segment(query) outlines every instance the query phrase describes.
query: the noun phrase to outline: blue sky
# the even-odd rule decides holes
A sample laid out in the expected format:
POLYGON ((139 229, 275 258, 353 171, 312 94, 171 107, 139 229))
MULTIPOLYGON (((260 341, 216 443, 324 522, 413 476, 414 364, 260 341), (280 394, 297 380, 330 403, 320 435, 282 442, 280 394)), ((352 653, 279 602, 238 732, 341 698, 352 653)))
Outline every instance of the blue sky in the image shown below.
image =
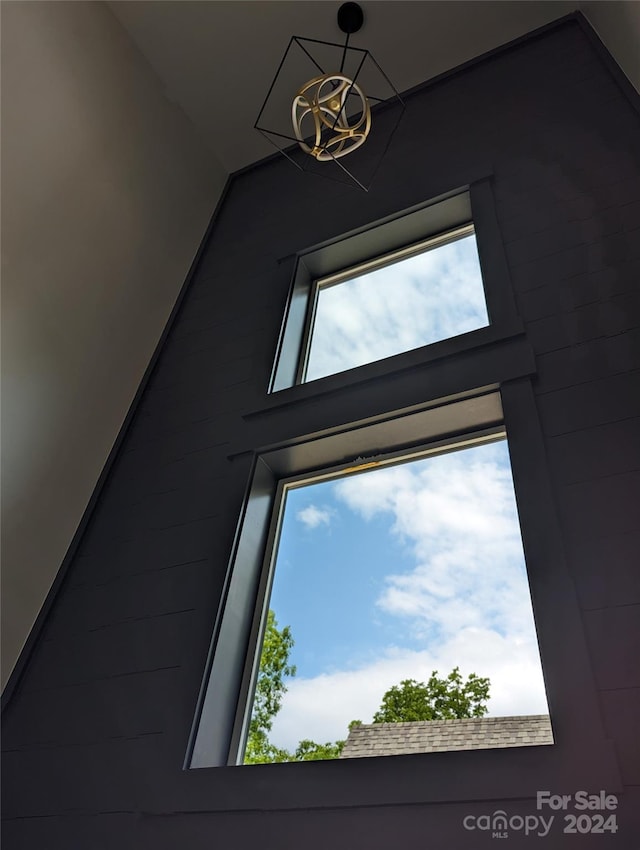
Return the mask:
POLYGON ((336 285, 320 287, 305 380, 312 380, 486 326, 488 319, 475 236, 473 234, 336 285))
POLYGON ((290 625, 296 643, 290 660, 299 667, 273 726, 272 741, 292 749, 302 737, 324 742, 345 736, 349 720, 370 721, 387 688, 407 677, 425 680, 435 668, 444 676, 457 664, 465 676, 471 672, 492 678, 491 715, 546 713, 547 709, 505 440, 404 464, 391 466, 288 490, 271 599, 280 626, 290 625))
POLYGON ((394 625, 384 613, 376 610, 376 601, 384 590, 386 576, 392 571, 410 567, 411 558, 392 534, 393 517, 386 515, 373 522, 368 521, 360 514, 351 510, 339 499, 335 482, 325 482, 314 486, 291 490, 288 495, 272 597, 272 606, 283 624, 290 625, 297 641, 291 659, 307 677, 345 668, 345 663, 353 665, 376 657, 394 638, 394 625))

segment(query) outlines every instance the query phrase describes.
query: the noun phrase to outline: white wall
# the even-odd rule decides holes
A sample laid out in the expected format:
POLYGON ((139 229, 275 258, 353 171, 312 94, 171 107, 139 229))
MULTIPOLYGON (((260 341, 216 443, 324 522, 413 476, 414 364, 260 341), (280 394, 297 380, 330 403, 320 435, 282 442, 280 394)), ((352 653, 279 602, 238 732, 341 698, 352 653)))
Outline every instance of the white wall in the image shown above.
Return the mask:
POLYGON ((227 174, 204 148, 184 113, 165 98, 159 81, 106 5, 92 2, 2 2, 2 538, 2 683, 6 681, 61 563, 200 242, 227 174))

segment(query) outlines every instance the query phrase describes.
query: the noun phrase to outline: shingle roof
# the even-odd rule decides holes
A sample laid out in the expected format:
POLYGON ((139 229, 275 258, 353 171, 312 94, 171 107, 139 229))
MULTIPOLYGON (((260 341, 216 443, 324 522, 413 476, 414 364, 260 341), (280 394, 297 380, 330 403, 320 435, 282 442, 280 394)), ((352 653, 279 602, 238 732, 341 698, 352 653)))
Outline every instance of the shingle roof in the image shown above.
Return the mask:
POLYGON ((373 724, 356 726, 350 730, 341 758, 396 755, 424 752, 483 749, 517 746, 547 745, 554 743, 549 715, 529 715, 525 716, 487 717, 447 720, 373 724))

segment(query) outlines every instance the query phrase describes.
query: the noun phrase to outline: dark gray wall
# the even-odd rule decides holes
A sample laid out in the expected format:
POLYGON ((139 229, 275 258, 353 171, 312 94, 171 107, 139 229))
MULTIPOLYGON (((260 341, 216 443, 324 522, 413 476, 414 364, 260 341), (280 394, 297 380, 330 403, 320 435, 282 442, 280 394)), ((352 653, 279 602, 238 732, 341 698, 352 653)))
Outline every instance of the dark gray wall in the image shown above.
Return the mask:
MULTIPOLYGON (((422 757, 402 759, 402 782, 413 789, 413 805, 367 805, 367 767, 351 768, 358 792, 329 808, 281 806, 282 790, 305 782, 318 788, 344 781, 344 762, 183 771, 182 766, 239 511, 251 464, 244 450, 344 422, 339 393, 291 405, 281 417, 242 417, 267 405, 266 390, 296 252, 491 174, 497 215, 519 312, 535 354, 534 393, 551 485, 551 501, 579 608, 579 630, 589 649, 603 735, 612 740, 620 806, 618 835, 574 838, 581 848, 606 844, 635 849, 640 843, 640 615, 637 517, 640 492, 640 297, 640 123, 637 112, 579 23, 572 20, 472 66, 411 96, 400 132, 369 194, 300 174, 283 160, 269 162, 234 178, 197 269, 77 551, 7 710, 3 740, 5 848, 247 847, 381 848, 410 840, 415 846, 490 847, 490 838, 462 830, 462 816, 502 808, 525 815, 532 801, 419 803, 422 757)), ((568 792, 559 774, 547 776, 547 789, 568 792)), ((579 727, 581 693, 567 696, 579 727)), ((545 846, 562 848, 570 841, 558 832, 545 846)), ((512 837, 510 847, 537 840, 512 837)))

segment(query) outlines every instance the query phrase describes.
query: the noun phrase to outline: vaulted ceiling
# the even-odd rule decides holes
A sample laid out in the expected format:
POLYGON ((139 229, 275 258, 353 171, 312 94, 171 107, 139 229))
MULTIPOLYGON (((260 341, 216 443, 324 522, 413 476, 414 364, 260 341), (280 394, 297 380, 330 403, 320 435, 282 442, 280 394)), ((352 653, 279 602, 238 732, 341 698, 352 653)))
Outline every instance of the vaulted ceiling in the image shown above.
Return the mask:
MULTIPOLYGON (((167 96, 181 106, 227 171, 232 172, 274 152, 272 147, 252 128, 264 95, 291 35, 341 42, 344 37, 337 25, 336 13, 341 3, 334 0, 250 0, 223 2, 193 2, 185 0, 162 2, 114 2, 108 4, 163 82, 167 96)), ((434 0, 430 2, 363 0, 364 27, 350 40, 352 45, 369 49, 401 92, 580 8, 601 36, 635 85, 640 89, 640 3, 519 0, 434 0)))

